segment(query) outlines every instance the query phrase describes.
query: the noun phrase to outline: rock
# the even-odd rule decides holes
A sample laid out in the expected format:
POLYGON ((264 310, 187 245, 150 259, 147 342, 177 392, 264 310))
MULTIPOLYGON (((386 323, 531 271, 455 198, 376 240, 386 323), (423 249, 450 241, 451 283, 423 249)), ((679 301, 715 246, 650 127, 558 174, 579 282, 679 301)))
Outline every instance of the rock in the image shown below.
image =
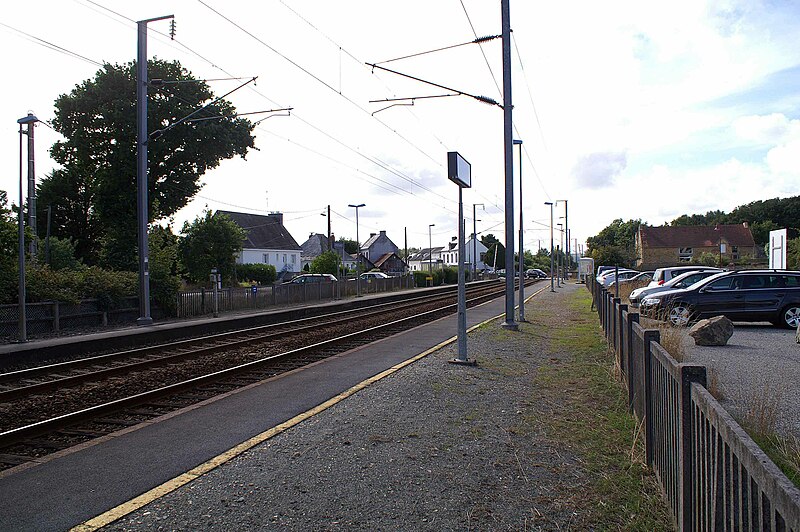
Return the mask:
POLYGON ((701 320, 691 327, 688 333, 695 341, 695 345, 710 346, 725 346, 733 333, 733 324, 727 317, 721 316, 701 320))

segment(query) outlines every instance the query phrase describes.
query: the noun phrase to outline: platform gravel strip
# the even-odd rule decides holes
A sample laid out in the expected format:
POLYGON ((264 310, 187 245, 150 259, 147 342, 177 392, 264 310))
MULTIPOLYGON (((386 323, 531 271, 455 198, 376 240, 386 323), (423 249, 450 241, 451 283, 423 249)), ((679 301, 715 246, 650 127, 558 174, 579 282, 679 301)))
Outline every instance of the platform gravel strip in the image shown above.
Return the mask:
MULTIPOLYGON (((453 344, 418 361, 243 454, 107 527, 111 530, 538 530, 565 530, 582 521, 578 501, 592 483, 580 460, 561 442, 548 438, 543 429, 525 422, 548 415, 547 404, 531 404, 536 369, 568 355, 551 353, 543 333, 537 345, 514 333, 499 329, 499 322, 473 331, 469 337, 469 357, 478 359, 478 368, 447 364, 456 353, 453 344)), ((529 317, 538 312, 566 320, 562 295, 545 291, 526 308, 529 317)), ((521 325, 525 328, 543 327, 537 323, 521 325)))

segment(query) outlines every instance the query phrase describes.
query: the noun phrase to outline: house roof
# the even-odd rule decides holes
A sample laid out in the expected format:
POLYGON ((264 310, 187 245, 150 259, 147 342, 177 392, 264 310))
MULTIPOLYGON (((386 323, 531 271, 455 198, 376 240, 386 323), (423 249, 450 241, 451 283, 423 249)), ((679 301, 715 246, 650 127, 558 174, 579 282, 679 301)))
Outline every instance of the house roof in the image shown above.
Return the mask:
POLYGON ((387 253, 383 255, 376 260, 374 262, 375 267, 379 268, 388 260, 392 257, 396 257, 397 259, 402 261, 402 260, 396 253, 392 252, 393 253, 387 253))
POLYGON ((260 215, 227 211, 217 211, 217 214, 224 214, 247 232, 247 237, 243 245, 244 249, 258 249, 301 250, 300 246, 284 227, 282 221, 282 214, 278 213, 267 215, 260 215))
POLYGON ((328 241, 327 236, 319 233, 312 233, 309 237, 301 246, 302 250, 302 256, 311 258, 316 257, 329 250, 328 241))
POLYGON ((714 247, 718 245, 721 239, 727 241, 730 245, 748 247, 756 246, 750 228, 740 224, 716 225, 714 226, 664 226, 658 227, 640 226, 639 231, 643 247, 652 248, 706 247, 714 247))
POLYGON ((417 252, 410 255, 408 261, 423 261, 430 260, 432 253, 439 253, 445 249, 442 247, 435 247, 431 248, 424 248, 417 252))

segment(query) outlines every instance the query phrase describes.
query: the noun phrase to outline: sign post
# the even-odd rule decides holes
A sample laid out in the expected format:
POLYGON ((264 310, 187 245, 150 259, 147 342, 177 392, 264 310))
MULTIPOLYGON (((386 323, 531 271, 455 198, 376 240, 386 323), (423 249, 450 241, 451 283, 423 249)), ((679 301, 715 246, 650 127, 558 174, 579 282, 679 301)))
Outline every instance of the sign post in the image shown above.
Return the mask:
POLYGON ((458 231, 458 331, 457 336, 458 352, 457 357, 449 361, 450 363, 475 366, 477 361, 467 359, 466 306, 465 279, 465 245, 463 215, 463 203, 462 198, 463 188, 471 188, 471 165, 456 152, 448 152, 448 178, 459 186, 458 231))
POLYGON ((770 239, 769 268, 772 269, 786 269, 787 243, 787 229, 780 229, 778 230, 770 231, 769 235, 770 239))

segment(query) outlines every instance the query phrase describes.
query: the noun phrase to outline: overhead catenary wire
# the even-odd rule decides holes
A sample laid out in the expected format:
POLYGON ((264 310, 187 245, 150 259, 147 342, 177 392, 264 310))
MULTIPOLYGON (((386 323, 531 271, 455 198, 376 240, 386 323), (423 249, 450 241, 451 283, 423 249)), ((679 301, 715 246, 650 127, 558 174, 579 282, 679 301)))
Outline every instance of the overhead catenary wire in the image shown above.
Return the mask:
POLYGON ((24 36, 36 44, 71 57, 85 61, 96 66, 103 67, 103 63, 90 58, 61 46, 53 43, 14 27, 0 21, 0 25, 24 36))

